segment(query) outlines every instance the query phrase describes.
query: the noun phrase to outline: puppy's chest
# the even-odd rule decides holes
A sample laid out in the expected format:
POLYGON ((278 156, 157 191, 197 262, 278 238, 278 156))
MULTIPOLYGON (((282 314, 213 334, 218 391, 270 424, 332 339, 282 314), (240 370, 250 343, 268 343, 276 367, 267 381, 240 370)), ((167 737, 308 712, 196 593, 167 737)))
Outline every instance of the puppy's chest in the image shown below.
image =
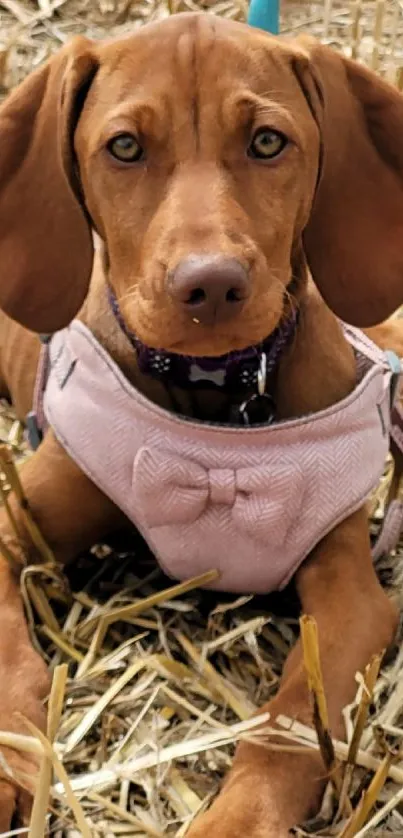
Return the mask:
MULTIPOLYGON (((207 387, 201 387, 197 390, 188 391, 171 387, 165 390, 164 396, 156 402, 159 406, 169 410, 176 415, 201 422, 208 422, 233 427, 245 427, 260 424, 270 424, 275 420, 276 410, 275 387, 270 388, 272 392, 266 391, 262 397, 256 387, 246 389, 242 392, 226 393, 221 393, 216 389, 207 387)), ((138 385, 141 383, 137 380, 136 385, 145 396, 149 398, 149 389, 146 382, 145 388, 138 385)))

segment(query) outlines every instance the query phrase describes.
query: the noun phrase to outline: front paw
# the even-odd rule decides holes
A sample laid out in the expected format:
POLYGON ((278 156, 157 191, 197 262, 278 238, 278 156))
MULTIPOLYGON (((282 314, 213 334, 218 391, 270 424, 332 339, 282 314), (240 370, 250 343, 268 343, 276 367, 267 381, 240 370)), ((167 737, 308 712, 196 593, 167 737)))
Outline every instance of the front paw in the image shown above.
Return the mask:
POLYGON ((186 834, 186 838, 290 838, 290 833, 286 825, 279 816, 274 805, 270 803, 270 795, 265 793, 264 782, 257 779, 255 788, 252 792, 247 779, 243 784, 241 778, 236 785, 229 789, 225 787, 207 812, 197 818, 186 834))
MULTIPOLYGON (((8 654, 4 656, 4 646, 0 658, 0 684, 4 685, 0 692, 0 731, 27 734, 27 728, 23 720, 24 716, 40 729, 44 731, 46 718, 44 699, 48 693, 49 679, 44 663, 28 643, 12 647, 12 638, 9 638, 10 645, 7 650, 8 654)), ((0 834, 10 829, 14 817, 20 826, 26 826, 29 822, 32 805, 32 797, 38 771, 38 762, 35 756, 0 745, 0 834)))

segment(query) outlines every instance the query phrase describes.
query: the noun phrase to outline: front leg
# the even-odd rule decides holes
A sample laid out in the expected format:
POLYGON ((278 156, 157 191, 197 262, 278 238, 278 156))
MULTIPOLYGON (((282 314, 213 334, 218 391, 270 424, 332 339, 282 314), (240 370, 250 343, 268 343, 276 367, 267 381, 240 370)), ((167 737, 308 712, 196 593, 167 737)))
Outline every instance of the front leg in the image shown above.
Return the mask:
MULTIPOLYGON (((88 479, 71 460, 50 432, 38 450, 26 463, 20 472, 23 488, 32 513, 46 541, 60 561, 65 561, 104 537, 124 520, 120 512, 88 479)), ((0 691, 0 730, 11 730, 27 733, 17 714, 22 714, 43 729, 45 719, 43 702, 48 690, 48 678, 44 663, 31 645, 22 605, 16 568, 12 568, 1 554, 1 543, 5 544, 22 565, 24 558, 35 560, 33 546, 25 529, 20 507, 15 498, 10 496, 10 503, 19 531, 18 539, 10 524, 4 508, 0 508, 0 684, 4 686, 0 691)), ((10 829, 13 813, 17 812, 21 822, 25 823, 29 817, 31 804, 30 795, 22 791, 5 776, 0 763, 0 833, 10 829)), ((36 766, 27 755, 0 748, 12 770, 28 774, 36 770, 36 766)))
MULTIPOLYGON (((397 612, 381 588, 372 565, 366 512, 362 509, 350 517, 324 538, 297 573, 296 582, 303 612, 315 616, 318 626, 321 660, 332 734, 337 737, 343 736, 342 708, 353 699, 356 688, 354 677, 357 671, 363 671, 372 655, 384 649, 392 642, 397 623, 397 612)), ((317 752, 293 754, 272 750, 242 741, 237 749, 232 769, 222 791, 209 811, 197 821, 188 833, 188 838, 285 838, 291 827, 304 821, 318 809, 326 778, 324 766, 317 752)), ((298 641, 287 659, 278 695, 260 711, 269 712, 273 723, 278 715, 283 715, 307 724, 312 724, 312 714, 303 662, 301 642, 298 641)))
MULTIPOLYGON (((123 514, 95 485, 74 462, 62 447, 50 429, 38 450, 26 461, 21 469, 21 480, 29 508, 45 540, 59 562, 64 563, 75 557, 81 551, 87 549, 118 527, 123 525, 126 520, 123 514)), ((0 510, 0 537, 21 560, 34 558, 34 548, 29 534, 26 530, 20 508, 14 497, 10 494, 10 504, 18 525, 19 535, 17 539, 3 510, 0 510)))

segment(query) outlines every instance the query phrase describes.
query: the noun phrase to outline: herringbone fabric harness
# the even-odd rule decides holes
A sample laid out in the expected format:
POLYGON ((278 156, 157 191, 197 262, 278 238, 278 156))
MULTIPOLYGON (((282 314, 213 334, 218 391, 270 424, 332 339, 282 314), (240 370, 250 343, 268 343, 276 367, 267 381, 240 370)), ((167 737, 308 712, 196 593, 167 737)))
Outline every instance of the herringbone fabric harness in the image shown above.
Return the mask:
POLYGON ((102 346, 84 324, 75 320, 68 328, 54 335, 45 350, 48 357, 44 403, 45 416, 60 442, 88 477, 124 511, 143 535, 165 571, 174 578, 185 579, 214 568, 222 574, 215 587, 234 592, 266 592, 283 587, 320 539, 364 502, 382 474, 388 450, 392 393, 393 371, 387 356, 355 329, 345 328, 346 336, 355 348, 357 361, 357 383, 353 393, 328 409, 298 419, 245 428, 190 421, 157 407, 134 389, 102 346))

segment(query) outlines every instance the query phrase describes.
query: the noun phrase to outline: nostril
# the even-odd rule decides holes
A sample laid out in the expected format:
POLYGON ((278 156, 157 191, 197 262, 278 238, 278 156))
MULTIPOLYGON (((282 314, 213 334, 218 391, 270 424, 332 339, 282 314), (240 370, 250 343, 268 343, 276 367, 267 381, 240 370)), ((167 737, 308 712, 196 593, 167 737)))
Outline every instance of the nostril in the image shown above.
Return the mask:
POLYGON ((194 288, 190 293, 187 300, 185 302, 189 305, 197 305, 202 303, 206 301, 206 292, 201 288, 194 288))
MULTIPOLYGON (((203 288, 199 287, 191 290, 184 301, 186 305, 193 306, 201 305, 207 301, 208 297, 206 292, 203 288)), ((229 303, 236 303, 244 300, 245 296, 239 288, 234 287, 229 289, 225 294, 225 301, 229 303)))
POLYGON ((245 297, 242 293, 240 289, 235 288, 231 288, 227 291, 226 296, 226 301, 230 303, 239 302, 246 298, 245 297))
MULTIPOLYGON (((185 302, 188 305, 198 305, 206 302, 208 296, 203 288, 199 287, 191 290, 185 302)), ((245 296, 239 288, 230 288, 225 295, 226 302, 230 303, 239 302, 245 299, 245 296)))

